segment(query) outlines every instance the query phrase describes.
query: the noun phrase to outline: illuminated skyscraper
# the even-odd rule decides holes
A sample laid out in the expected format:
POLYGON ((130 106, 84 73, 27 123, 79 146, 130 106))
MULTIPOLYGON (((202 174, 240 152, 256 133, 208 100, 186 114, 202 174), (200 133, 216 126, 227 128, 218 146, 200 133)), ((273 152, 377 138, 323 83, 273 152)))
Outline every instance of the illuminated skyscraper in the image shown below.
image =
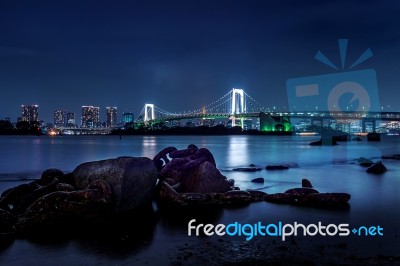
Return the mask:
POLYGON ((117 123, 117 107, 106 107, 106 127, 114 127, 117 123))
POLYGON ((21 106, 22 114, 22 121, 32 122, 36 122, 39 120, 38 117, 38 105, 23 105, 21 106))
POLYGON ((72 113, 70 112, 69 114, 68 112, 66 116, 67 120, 66 122, 68 127, 74 127, 76 125, 75 114, 76 113, 72 113))
POLYGON ((100 110, 99 112, 100 108, 99 107, 89 106, 82 106, 82 116, 81 118, 82 122, 81 126, 85 128, 99 127, 100 125, 100 114, 99 116, 100 110))
POLYGON ((100 119, 100 108, 98 107, 93 107, 93 126, 95 127, 99 127, 101 126, 100 119))
POLYGON ((57 127, 62 127, 66 125, 66 111, 64 110, 58 110, 54 111, 54 126, 57 127))
POLYGON ((125 113, 123 113, 122 117, 122 121, 124 124, 133 122, 134 118, 133 113, 127 112, 125 113))

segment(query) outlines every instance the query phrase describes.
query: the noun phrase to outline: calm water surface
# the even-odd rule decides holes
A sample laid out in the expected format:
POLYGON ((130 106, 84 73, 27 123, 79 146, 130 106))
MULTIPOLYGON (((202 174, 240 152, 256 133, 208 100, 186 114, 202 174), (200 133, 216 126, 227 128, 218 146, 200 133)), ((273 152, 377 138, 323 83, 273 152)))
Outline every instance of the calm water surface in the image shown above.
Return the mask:
MULTIPOLYGON (((233 136, 123 136, 121 140, 116 136, 45 137, 27 136, 0 136, 0 190, 20 184, 22 177, 38 178, 41 172, 47 168, 58 168, 67 173, 83 162, 125 156, 144 156, 152 158, 162 149, 168 146, 174 146, 181 150, 191 143, 208 148, 214 155, 218 167, 225 176, 236 180, 236 185, 243 189, 254 188, 270 193, 282 192, 290 188, 301 186, 301 178, 307 178, 311 180, 315 188, 321 192, 346 192, 351 194, 350 208, 346 210, 325 210, 273 204, 263 202, 255 203, 243 208, 231 208, 209 211, 206 219, 197 213, 183 213, 176 216, 166 215, 155 207, 153 218, 139 230, 124 224, 118 229, 109 227, 107 238, 94 234, 85 237, 18 239, 0 247, 0 264, 29 264, 33 261, 46 265, 54 265, 54 260, 66 265, 75 264, 163 264, 171 260, 179 246, 207 241, 205 237, 187 237, 187 221, 196 217, 215 224, 236 222, 247 223, 260 221, 264 223, 283 221, 292 223, 296 221, 307 223, 348 223, 355 226, 366 225, 379 225, 384 227, 384 237, 349 237, 345 239, 339 237, 325 238, 324 242, 347 242, 349 250, 355 254, 382 255, 398 255, 398 225, 400 221, 400 161, 392 160, 383 160, 389 171, 382 175, 367 174, 364 169, 353 162, 361 156, 377 160, 383 155, 390 155, 400 153, 400 139, 396 137, 385 138, 380 142, 369 142, 365 141, 344 143, 334 147, 316 147, 307 145, 316 137, 233 136), (231 172, 231 168, 248 166, 251 163, 263 168, 269 164, 287 164, 293 167, 286 171, 265 171, 250 173, 231 172), (249 181, 256 177, 264 177, 265 181, 264 185, 254 184, 249 181)), ((310 245, 316 245, 309 237, 310 245)))

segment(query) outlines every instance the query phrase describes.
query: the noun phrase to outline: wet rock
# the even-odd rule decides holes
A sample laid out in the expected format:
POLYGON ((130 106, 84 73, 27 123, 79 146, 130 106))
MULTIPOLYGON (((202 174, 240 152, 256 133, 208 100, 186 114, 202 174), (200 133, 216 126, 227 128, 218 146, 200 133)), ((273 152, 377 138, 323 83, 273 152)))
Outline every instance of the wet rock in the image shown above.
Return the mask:
POLYGON ((259 201, 264 200, 265 196, 266 195, 268 194, 262 191, 256 190, 246 190, 246 192, 248 192, 251 196, 253 201, 259 201))
POLYGON ((156 155, 153 159, 153 161, 156 166, 158 170, 161 170, 163 166, 169 162, 170 161, 167 155, 172 152, 176 151, 177 149, 174 147, 169 147, 165 148, 156 155))
POLYGON ((363 140, 359 137, 356 137, 352 138, 352 141, 361 141, 363 140))
POLYGON ((332 136, 332 140, 337 141, 347 141, 349 140, 349 136, 347 133, 346 135, 342 135, 332 136))
POLYGON ((1 209, 0 210, 0 233, 9 232, 13 231, 13 226, 16 221, 17 218, 11 213, 5 210, 1 209))
POLYGON ((190 204, 199 204, 204 203, 208 201, 208 197, 204 194, 200 193, 182 193, 181 195, 181 199, 190 204))
POLYGON ((380 174, 386 173, 387 169, 383 164, 381 161, 375 163, 366 170, 367 173, 380 174))
POLYGON ((63 178, 64 174, 61 170, 57 169, 47 169, 42 173, 41 177, 38 181, 38 182, 40 185, 44 185, 48 184, 54 180, 54 178, 57 178, 59 180, 63 178))
POLYGON ((69 192, 77 190, 71 185, 64 183, 58 183, 55 188, 56 191, 60 191, 69 192))
POLYGON ((351 196, 350 194, 346 193, 313 193, 315 194, 310 194, 306 195, 302 201, 304 203, 314 205, 338 205, 346 203, 350 200, 351 196))
POLYGON ((263 168, 247 167, 242 167, 240 168, 233 168, 232 171, 250 172, 252 172, 261 171, 262 169, 263 168))
POLYGON ((297 198, 296 195, 292 194, 284 193, 276 193, 274 194, 268 194, 264 196, 264 200, 268 202, 279 203, 286 204, 290 204, 295 203, 297 198))
POLYGON ((338 144, 335 139, 331 138, 321 138, 321 140, 313 142, 312 142, 308 145, 313 146, 320 146, 322 145, 327 146, 331 146, 338 145, 338 144))
POLYGON ((216 167, 211 163, 206 161, 194 168, 184 172, 184 176, 180 179, 183 185, 183 191, 189 193, 189 192, 204 193, 222 193, 230 190, 231 186, 226 177, 222 175, 216 167))
POLYGON ((286 191, 285 192, 285 193, 290 194, 297 196, 302 196, 315 193, 319 193, 318 191, 312 188, 308 188, 302 187, 304 188, 296 188, 290 189, 286 191))
POLYGON ((233 203, 248 203, 252 201, 252 197, 250 193, 245 191, 239 191, 235 190, 237 191, 229 191, 224 193, 222 199, 223 201, 233 203))
POLYGON ((286 170, 290 168, 288 166, 280 165, 268 165, 267 167, 266 165, 266 170, 286 170))
POLYGON ((363 157, 359 157, 361 158, 357 159, 358 164, 361 166, 365 167, 369 167, 374 164, 373 161, 363 157))
POLYGON ((380 158, 385 159, 389 159, 400 160, 400 154, 393 154, 395 155, 387 156, 383 156, 380 158))
POLYGON ((182 205, 186 204, 186 203, 182 198, 180 193, 179 193, 171 186, 165 181, 161 181, 161 183, 159 191, 157 196, 161 201, 166 202, 178 204, 182 205))
POLYGON ((252 179, 251 182, 258 183, 264 183, 264 178, 260 177, 258 178, 252 179))
POLYGON ((118 157, 120 158, 89 162, 79 165, 72 173, 75 185, 80 190, 84 189, 92 182, 96 180, 105 180, 110 184, 114 193, 115 201, 115 213, 121 213, 130 211, 145 205, 151 202, 158 175, 156 167, 151 159, 142 157, 137 158, 133 157, 118 157))
POLYGON ((109 216, 112 211, 113 197, 112 188, 108 182, 103 180, 96 180, 89 184, 87 188, 83 190, 70 192, 57 191, 46 195, 42 197, 29 206, 24 215, 19 219, 15 225, 16 231, 22 233, 27 232, 37 227, 45 227, 46 225, 63 224, 91 219, 96 219, 109 216))
POLYGON ((57 190, 55 188, 58 183, 58 179, 53 176, 45 176, 45 177, 31 182, 26 184, 22 184, 6 191, 0 200, 0 208, 4 208, 3 209, 17 215, 24 213, 28 206, 41 197, 57 190))
POLYGON ((313 188, 312 184, 311 183, 308 179, 302 179, 302 187, 305 188, 313 188))
POLYGON ((346 206, 351 197, 350 194, 344 193, 311 193, 307 194, 307 193, 303 194, 295 193, 297 194, 289 193, 277 193, 275 194, 269 194, 264 197, 264 200, 269 202, 287 204, 292 204, 304 206, 327 207, 339 207, 346 206))

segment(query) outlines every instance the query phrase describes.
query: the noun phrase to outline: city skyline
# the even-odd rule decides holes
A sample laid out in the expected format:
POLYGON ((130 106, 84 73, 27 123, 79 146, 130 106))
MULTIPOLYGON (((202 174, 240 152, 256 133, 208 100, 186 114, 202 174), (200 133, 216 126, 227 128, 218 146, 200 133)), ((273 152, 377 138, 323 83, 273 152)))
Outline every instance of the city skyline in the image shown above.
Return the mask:
POLYGON ((104 108, 105 110, 103 117, 101 115, 101 107, 88 106, 86 105, 81 107, 81 112, 82 114, 80 124, 76 119, 76 113, 61 109, 53 110, 53 121, 44 121, 40 116, 39 105, 21 105, 21 109, 20 116, 18 116, 14 119, 10 118, 11 117, 0 118, 0 120, 6 120, 15 123, 22 121, 29 122, 43 122, 48 125, 51 124, 55 127, 64 127, 69 126, 73 127, 78 126, 83 127, 98 127, 102 126, 109 127, 115 127, 118 123, 123 122, 128 123, 133 122, 133 118, 134 114, 131 112, 125 112, 118 116, 118 107, 110 107, 108 106, 104 108), (95 123, 95 125, 91 124, 90 126, 87 125, 87 120, 91 120, 90 123, 95 123), (88 109, 89 107, 90 116, 89 118, 85 117, 87 116, 88 109), (125 117, 129 117, 129 119, 123 118, 125 117))
POLYGON ((0 31, 3 37, 0 43, 0 86, 2 93, 0 108, 0 118, 10 117, 13 121, 20 115, 17 107, 22 103, 40 105, 42 120, 53 121, 52 113, 58 108, 79 114, 81 105, 89 104, 95 106, 117 106, 120 113, 127 112, 139 113, 145 103, 153 103, 169 112, 181 112, 198 109, 233 88, 243 88, 265 107, 287 106, 286 80, 298 77, 338 73, 313 58, 320 49, 337 65, 340 61, 337 39, 348 38, 348 62, 343 71, 347 71, 349 66, 367 48, 371 49, 373 57, 359 65, 353 70, 376 69, 380 101, 383 107, 392 111, 400 111, 400 103, 394 99, 400 98, 398 71, 400 35, 398 28, 400 3, 372 1, 301 1, 212 1, 192 2, 173 0, 175 1, 122 2, 118 3, 89 1, 4 2, 0 4, 0 31))

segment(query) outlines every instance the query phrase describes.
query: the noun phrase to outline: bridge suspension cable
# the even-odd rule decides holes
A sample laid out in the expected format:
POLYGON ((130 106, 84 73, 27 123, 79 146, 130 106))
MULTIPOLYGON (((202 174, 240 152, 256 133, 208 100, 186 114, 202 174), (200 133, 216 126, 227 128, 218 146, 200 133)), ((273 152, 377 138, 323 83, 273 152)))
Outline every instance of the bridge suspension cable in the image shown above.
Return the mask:
POLYGON ((146 104, 142 109, 138 116, 137 120, 141 120, 141 118, 145 117, 145 119, 149 120, 149 114, 146 118, 146 106, 151 106, 157 114, 154 118, 159 117, 171 117, 196 115, 204 113, 210 113, 229 114, 233 112, 245 113, 249 112, 255 112, 264 111, 268 109, 266 108, 248 94, 241 89, 232 89, 221 97, 214 101, 198 109, 190 111, 178 112, 170 112, 163 109, 153 104, 146 104))
POLYGON ((246 99, 245 97, 246 103, 250 104, 254 109, 254 110, 259 111, 266 111, 267 109, 256 100, 250 96, 250 95, 245 92, 244 93, 246 97, 246 99), (252 101, 247 101, 247 99, 249 99, 252 101))

